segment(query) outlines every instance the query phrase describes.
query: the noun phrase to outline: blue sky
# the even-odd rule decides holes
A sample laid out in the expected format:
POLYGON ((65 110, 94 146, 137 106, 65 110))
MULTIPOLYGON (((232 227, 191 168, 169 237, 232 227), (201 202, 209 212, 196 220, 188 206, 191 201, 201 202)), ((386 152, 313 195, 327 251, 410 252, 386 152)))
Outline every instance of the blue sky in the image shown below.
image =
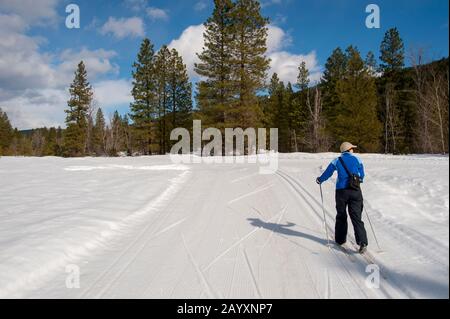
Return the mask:
MULTIPOLYGON (((213 0, 160 1, 156 0, 97 0, 93 1, 81 0, 0 0, 0 51, 0 107, 8 112, 14 125, 20 128, 63 124, 67 86, 70 82, 75 65, 81 59, 85 59, 99 105, 110 113, 117 108, 123 113, 128 110, 131 66, 143 37, 149 37, 157 49, 164 43, 178 49, 183 56, 188 67, 192 80, 196 82, 196 76, 192 69, 196 53, 202 46, 202 25, 213 9, 213 0), (65 25, 65 7, 70 3, 76 3, 81 11, 81 29, 67 29, 65 25)), ((364 55, 371 49, 378 57, 379 45, 387 28, 397 27, 405 43, 406 49, 425 48, 430 60, 448 56, 448 0, 385 0, 381 1, 345 0, 263 0, 263 14, 271 19, 268 56, 273 60, 270 73, 277 72, 284 81, 295 80, 296 67, 302 60, 306 60, 313 81, 320 79, 321 72, 328 56, 336 46, 346 47, 351 44, 356 45, 364 55), (369 3, 377 4, 381 11, 381 29, 368 29, 365 25, 366 14, 365 9, 369 3)))

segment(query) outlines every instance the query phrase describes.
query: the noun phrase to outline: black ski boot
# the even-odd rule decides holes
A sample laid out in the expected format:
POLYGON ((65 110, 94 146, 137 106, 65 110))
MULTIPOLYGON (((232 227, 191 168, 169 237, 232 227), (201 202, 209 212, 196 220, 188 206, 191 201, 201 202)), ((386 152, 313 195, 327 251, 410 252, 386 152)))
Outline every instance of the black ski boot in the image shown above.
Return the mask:
POLYGON ((364 245, 361 245, 359 250, 359 254, 364 254, 367 250, 367 245, 363 244, 364 245))

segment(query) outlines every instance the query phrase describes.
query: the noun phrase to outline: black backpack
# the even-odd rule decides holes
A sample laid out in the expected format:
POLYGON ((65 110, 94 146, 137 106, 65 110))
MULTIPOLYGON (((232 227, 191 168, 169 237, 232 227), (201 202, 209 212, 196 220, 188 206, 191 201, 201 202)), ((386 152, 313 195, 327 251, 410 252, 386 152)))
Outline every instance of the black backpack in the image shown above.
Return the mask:
POLYGON ((354 190, 360 190, 361 179, 360 178, 357 174, 352 174, 346 165, 342 157, 339 157, 339 160, 342 165, 347 173, 349 177, 349 184, 348 188, 354 190))

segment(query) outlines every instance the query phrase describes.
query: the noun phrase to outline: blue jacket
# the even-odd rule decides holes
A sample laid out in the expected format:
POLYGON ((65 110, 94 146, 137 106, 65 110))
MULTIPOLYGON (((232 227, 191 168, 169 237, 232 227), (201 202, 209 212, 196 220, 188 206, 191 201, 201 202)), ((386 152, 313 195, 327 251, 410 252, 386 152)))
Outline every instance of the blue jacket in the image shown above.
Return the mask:
MULTIPOLYGON (((329 179, 333 174, 336 169, 338 173, 336 184, 336 189, 344 189, 348 187, 349 181, 349 177, 345 169, 340 162, 338 157, 330 163, 328 167, 323 174, 319 178, 320 183, 322 183, 329 179)), ((362 182, 365 176, 363 163, 358 157, 351 153, 347 152, 341 156, 350 172, 354 174, 358 174, 362 182)))

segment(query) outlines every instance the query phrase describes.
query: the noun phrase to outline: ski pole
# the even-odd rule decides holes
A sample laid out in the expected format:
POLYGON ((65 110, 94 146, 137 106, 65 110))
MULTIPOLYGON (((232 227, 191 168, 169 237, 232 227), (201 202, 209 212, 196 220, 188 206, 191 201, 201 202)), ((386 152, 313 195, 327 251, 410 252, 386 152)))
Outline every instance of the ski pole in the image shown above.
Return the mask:
POLYGON ((381 251, 382 250, 380 246, 375 232, 368 213, 366 208, 364 204, 364 210, 368 220, 373 234, 379 250, 381 251))
POLYGON ((324 205, 324 200, 323 195, 322 186, 323 185, 319 184, 320 188, 320 193, 321 197, 322 207, 324 219, 324 225, 327 239, 327 243, 328 247, 330 245, 328 232, 326 220, 326 215, 324 205))

